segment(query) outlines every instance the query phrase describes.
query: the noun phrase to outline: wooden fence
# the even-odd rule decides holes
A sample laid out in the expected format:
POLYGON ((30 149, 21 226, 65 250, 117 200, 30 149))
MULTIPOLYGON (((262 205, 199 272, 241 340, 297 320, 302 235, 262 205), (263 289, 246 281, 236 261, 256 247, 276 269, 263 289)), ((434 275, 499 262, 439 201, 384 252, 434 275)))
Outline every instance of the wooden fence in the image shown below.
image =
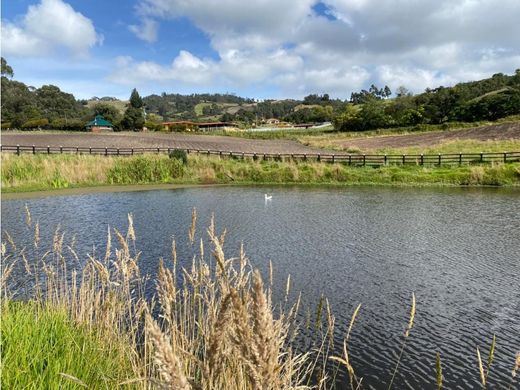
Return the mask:
MULTIPOLYGON (((398 155, 345 154, 328 154, 323 153, 317 154, 284 154, 239 152, 215 150, 181 149, 190 154, 217 156, 223 158, 284 161, 283 160, 328 162, 333 163, 341 163, 354 166, 371 166, 394 165, 451 165, 478 164, 496 162, 507 163, 520 162, 520 152, 469 153, 442 154, 398 155)), ((177 148, 111 148, 47 146, 7 145, 0 145, 0 152, 19 154, 72 154, 114 156, 128 156, 148 153, 159 154, 169 154, 177 148)))

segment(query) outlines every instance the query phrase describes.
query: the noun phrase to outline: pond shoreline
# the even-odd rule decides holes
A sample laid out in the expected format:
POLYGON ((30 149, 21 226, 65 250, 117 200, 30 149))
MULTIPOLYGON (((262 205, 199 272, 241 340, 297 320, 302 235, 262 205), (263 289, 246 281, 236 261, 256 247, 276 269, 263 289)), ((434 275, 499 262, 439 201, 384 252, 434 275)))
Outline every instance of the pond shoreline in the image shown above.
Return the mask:
POLYGON ((520 185, 506 185, 502 186, 484 185, 460 185, 436 183, 429 184, 419 183, 307 183, 271 183, 242 182, 238 183, 193 184, 178 184, 174 183, 160 184, 153 183, 145 184, 112 185, 84 186, 69 188, 53 189, 15 190, 7 192, 1 191, 1 200, 33 199, 52 196, 68 196, 104 193, 129 192, 152 191, 186 189, 197 188, 201 189, 219 187, 294 187, 337 188, 367 187, 396 188, 433 188, 488 189, 498 189, 516 191, 520 192, 520 185))
POLYGON ((154 155, 142 155, 129 157, 57 155, 24 155, 20 156, 1 154, 2 196, 6 199, 19 196, 7 194, 73 194, 93 192, 104 192, 183 188, 196 186, 239 185, 264 185, 338 187, 367 186, 424 187, 520 187, 520 163, 503 163, 442 166, 390 165, 378 167, 351 166, 341 163, 278 161, 264 161, 221 159, 202 156, 189 156, 186 160, 154 155))

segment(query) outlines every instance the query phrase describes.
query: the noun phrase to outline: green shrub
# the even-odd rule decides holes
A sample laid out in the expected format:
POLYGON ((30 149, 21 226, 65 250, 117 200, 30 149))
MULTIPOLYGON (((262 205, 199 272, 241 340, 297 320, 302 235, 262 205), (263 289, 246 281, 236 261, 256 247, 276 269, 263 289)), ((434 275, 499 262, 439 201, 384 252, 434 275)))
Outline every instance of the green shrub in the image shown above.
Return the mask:
POLYGON ((176 159, 182 161, 183 165, 187 165, 188 161, 187 153, 185 150, 179 149, 175 149, 169 153, 169 158, 172 159, 176 159))
POLYGON ((43 128, 48 127, 49 123, 48 119, 45 118, 41 119, 36 119, 27 121, 21 125, 22 129, 30 129, 43 128))
POLYGON ((133 157, 120 159, 116 160, 114 166, 108 171, 107 176, 108 181, 112 184, 154 183, 166 183, 182 177, 184 173, 184 167, 183 162, 178 159, 172 159, 159 156, 144 155, 133 157))

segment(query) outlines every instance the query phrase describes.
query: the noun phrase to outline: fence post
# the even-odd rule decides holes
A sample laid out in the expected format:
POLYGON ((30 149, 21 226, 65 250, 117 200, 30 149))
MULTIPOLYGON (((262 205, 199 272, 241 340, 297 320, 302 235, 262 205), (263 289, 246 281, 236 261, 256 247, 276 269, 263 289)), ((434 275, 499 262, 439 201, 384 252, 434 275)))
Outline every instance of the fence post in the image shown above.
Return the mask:
POLYGON ((384 164, 386 167, 387 163, 387 156, 385 153, 384 158, 384 164))
POLYGON ((420 165, 423 166, 424 164, 424 156, 425 155, 421 154, 420 159, 420 165))
POLYGON ((36 152, 35 145, 32 145, 32 153, 35 154, 36 154, 36 152))
POLYGON ((363 166, 366 166, 366 156, 364 153, 363 158, 363 166))
POLYGON ((321 162, 321 156, 322 155, 318 154, 317 159, 318 162, 321 162))
POLYGON ((92 147, 89 147, 89 155, 93 154, 92 153, 92 147))
POLYGON ((222 156, 222 151, 219 151, 219 157, 221 160, 222 156))
POLYGON ((482 163, 484 159, 483 156, 483 152, 481 152, 480 155, 480 162, 482 163))
POLYGON ((507 152, 504 152, 503 155, 503 162, 506 163, 507 161, 507 152))
POLYGON ((441 153, 439 153, 438 156, 438 165, 441 166, 441 153))
POLYGON ((158 146, 157 151, 158 155, 160 153, 160 149, 158 146))
POLYGON ((63 152, 63 148, 60 144, 60 154, 64 153, 63 152))
POLYGON ((462 153, 459 153, 459 166, 462 165, 462 153))
POLYGON ((405 165, 406 160, 406 156, 404 153, 402 156, 402 164, 405 165))
POLYGON ((335 161, 335 156, 336 155, 332 154, 332 163, 336 162, 335 161))
POLYGON ((134 149, 132 146, 131 151, 131 155, 134 155, 134 149))
POLYGON ((352 161, 352 157, 349 153, 349 161, 348 159, 349 163, 349 167, 351 165, 352 161))
POLYGON ((47 149, 47 154, 50 154, 50 147, 48 144, 47 149))
POLYGON ((117 148, 117 156, 121 155, 120 154, 120 148, 117 148))
POLYGON ((21 145, 17 144, 17 153, 16 151, 17 155, 20 155, 20 146, 21 145))
POLYGON ((307 161, 307 154, 304 154, 304 161, 307 161))
POLYGON ((105 147, 105 156, 108 156, 108 149, 109 148, 105 147))

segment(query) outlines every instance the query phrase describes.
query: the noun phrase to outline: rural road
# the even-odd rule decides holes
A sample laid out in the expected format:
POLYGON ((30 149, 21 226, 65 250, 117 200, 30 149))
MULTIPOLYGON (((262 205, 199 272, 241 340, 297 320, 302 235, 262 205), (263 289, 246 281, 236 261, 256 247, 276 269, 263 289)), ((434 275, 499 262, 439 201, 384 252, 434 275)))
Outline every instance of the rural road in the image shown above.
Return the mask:
POLYGON ((78 147, 109 148, 133 148, 143 147, 147 148, 164 147, 187 149, 213 150, 252 153, 271 153, 298 154, 323 152, 323 150, 303 145, 296 141, 284 140, 263 140, 239 138, 225 136, 195 135, 175 133, 166 134, 158 133, 123 133, 95 134, 91 133, 65 134, 56 134, 40 132, 16 133, 8 133, 4 132, 1 137, 1 145, 21 145, 78 147))

